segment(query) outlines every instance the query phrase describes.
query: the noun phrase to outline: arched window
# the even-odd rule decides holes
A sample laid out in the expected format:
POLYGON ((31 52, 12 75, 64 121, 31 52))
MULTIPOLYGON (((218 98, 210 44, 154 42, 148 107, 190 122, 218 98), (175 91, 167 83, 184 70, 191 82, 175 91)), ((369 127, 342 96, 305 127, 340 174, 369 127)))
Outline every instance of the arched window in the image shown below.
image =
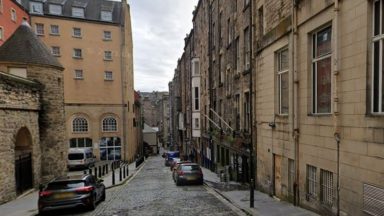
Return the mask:
POLYGON ((103 119, 102 124, 102 130, 105 132, 112 132, 117 131, 117 122, 115 118, 111 117, 107 117, 103 119))
POLYGON ((72 124, 73 132, 88 132, 88 123, 86 119, 82 117, 77 117, 73 120, 72 124))

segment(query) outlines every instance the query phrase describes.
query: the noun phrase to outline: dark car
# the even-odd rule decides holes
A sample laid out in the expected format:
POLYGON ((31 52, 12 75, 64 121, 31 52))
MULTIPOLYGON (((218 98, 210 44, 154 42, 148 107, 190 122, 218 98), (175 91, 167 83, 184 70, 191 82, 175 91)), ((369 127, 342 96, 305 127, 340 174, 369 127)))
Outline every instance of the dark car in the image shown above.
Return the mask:
POLYGON ((165 156, 165 166, 170 166, 171 162, 172 164, 173 158, 179 158, 180 154, 179 151, 170 151, 166 153, 165 156))
POLYGON ((199 165, 195 163, 182 163, 178 165, 178 166, 175 173, 176 184, 177 186, 189 183, 195 183, 201 185, 203 184, 203 173, 199 165))
POLYGON ((175 183, 176 181, 176 171, 179 165, 185 163, 193 163, 190 161, 180 161, 178 162, 173 166, 171 172, 172 170, 172 177, 175 183))
POLYGON ((105 200, 105 187, 102 179, 97 179, 92 175, 85 174, 87 175, 82 175, 66 176, 60 177, 50 182, 44 187, 40 188, 38 203, 39 214, 43 216, 46 211, 68 208, 81 207, 85 207, 91 210, 94 210, 97 202, 105 200))

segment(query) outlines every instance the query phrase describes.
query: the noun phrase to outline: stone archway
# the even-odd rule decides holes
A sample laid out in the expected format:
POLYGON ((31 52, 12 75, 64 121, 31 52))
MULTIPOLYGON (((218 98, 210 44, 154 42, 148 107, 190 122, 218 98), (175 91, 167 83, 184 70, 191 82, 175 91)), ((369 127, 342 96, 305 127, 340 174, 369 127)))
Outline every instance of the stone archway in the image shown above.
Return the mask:
POLYGON ((32 156, 32 139, 30 131, 26 127, 22 127, 17 133, 15 141, 15 173, 16 191, 18 195, 29 189, 33 187, 32 156))

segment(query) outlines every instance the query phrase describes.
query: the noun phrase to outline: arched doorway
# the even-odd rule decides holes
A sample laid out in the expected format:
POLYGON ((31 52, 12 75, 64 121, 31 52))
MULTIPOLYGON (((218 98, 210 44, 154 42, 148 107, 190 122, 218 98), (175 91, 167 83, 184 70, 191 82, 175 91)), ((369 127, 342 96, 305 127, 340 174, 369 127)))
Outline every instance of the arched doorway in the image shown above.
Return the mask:
POLYGON ((16 190, 17 194, 21 194, 28 189, 32 188, 33 184, 32 183, 33 179, 32 172, 32 140, 31 135, 29 131, 26 127, 22 127, 18 132, 16 136, 15 147, 15 172, 16 190))

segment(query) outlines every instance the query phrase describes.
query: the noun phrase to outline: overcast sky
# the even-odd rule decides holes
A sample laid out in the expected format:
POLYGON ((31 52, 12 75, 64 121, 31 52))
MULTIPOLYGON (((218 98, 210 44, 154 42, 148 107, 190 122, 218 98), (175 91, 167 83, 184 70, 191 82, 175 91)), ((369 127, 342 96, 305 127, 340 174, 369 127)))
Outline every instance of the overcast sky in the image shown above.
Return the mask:
POLYGON ((131 10, 132 28, 133 34, 135 90, 139 90, 143 92, 160 91, 168 91, 168 83, 173 77, 175 69, 177 65, 177 60, 182 54, 184 46, 184 39, 187 33, 189 33, 192 27, 192 13, 194 8, 197 4, 197 0, 128 0, 131 10))

